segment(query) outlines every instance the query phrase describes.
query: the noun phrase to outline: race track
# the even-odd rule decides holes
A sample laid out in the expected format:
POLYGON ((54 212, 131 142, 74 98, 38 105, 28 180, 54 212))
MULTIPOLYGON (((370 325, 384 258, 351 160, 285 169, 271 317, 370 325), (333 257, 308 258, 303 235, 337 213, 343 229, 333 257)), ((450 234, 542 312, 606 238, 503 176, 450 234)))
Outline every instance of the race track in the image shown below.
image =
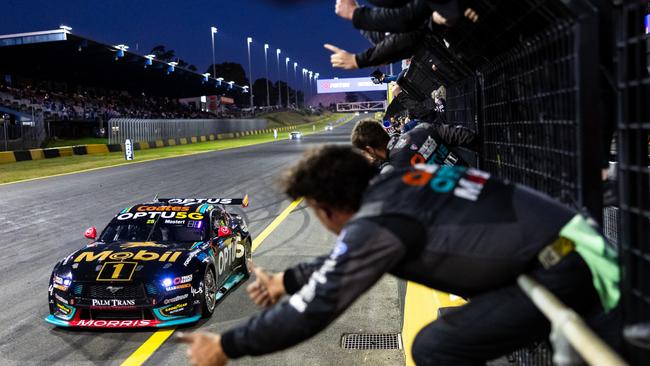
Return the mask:
MULTIPOLYGON (((301 141, 283 140, 260 145, 129 165, 0 186, 0 332, 0 365, 78 365, 120 365, 154 332, 150 330, 118 331, 86 331, 59 329, 42 321, 48 312, 47 299, 48 278, 55 263, 87 242, 83 237, 84 230, 91 225, 101 229, 120 209, 135 203, 150 200, 155 196, 215 197, 236 197, 249 193, 251 203, 249 208, 241 210, 254 237, 291 203, 276 187, 276 180, 285 169, 299 158, 305 149, 324 143, 347 143, 354 120, 331 131, 308 135, 301 141)), ((383 281, 368 297, 374 307, 351 312, 347 319, 298 349, 260 359, 245 358, 233 364, 330 364, 339 361, 349 365, 363 362, 395 365, 404 363, 400 351, 381 351, 377 353, 342 351, 337 343, 342 331, 399 331, 399 306, 396 283, 383 281)), ((257 264, 270 269, 280 270, 299 261, 327 252, 332 245, 334 236, 321 228, 312 214, 301 204, 289 216, 262 244, 253 256, 257 264)), ((212 318, 184 330, 189 331, 196 329, 218 331, 244 320, 259 309, 246 298, 244 288, 240 287, 220 304, 212 318)), ((147 360, 148 365, 172 365, 185 364, 185 346, 176 344, 171 337, 147 360)))

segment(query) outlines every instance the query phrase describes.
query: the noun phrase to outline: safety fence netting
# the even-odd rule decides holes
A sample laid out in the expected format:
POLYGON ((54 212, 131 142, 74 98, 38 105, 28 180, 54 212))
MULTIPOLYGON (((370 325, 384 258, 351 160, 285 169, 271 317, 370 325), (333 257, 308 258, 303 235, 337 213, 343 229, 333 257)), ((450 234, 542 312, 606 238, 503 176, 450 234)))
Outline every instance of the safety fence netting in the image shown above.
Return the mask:
MULTIPOLYGON (((604 234, 620 250, 623 271, 624 313, 626 324, 650 321, 650 175, 649 171, 650 101, 650 41, 644 19, 650 10, 648 0, 617 2, 594 0, 480 0, 469 2, 481 18, 474 24, 465 19, 438 41, 446 49, 435 70, 452 70, 436 80, 446 88, 446 122, 476 129, 481 138, 481 149, 475 157, 480 168, 500 177, 529 186, 546 193, 570 206, 589 214, 602 224, 604 234), (611 158, 618 160, 618 199, 603 206, 604 189, 602 173, 611 158), (615 121, 618 132, 617 153, 610 156, 609 149, 615 121)), ((509 361, 524 365, 552 365, 549 348, 542 342, 517 351, 509 356, 509 361)), ((633 346, 628 352, 633 361, 648 360, 650 355, 633 346)))

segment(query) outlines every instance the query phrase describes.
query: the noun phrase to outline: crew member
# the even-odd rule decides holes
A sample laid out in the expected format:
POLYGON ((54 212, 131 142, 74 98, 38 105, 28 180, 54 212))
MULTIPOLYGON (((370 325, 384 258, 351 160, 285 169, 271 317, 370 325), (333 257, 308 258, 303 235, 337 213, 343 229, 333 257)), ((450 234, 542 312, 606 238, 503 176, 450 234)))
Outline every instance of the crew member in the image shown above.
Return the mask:
POLYGON ((421 163, 425 163, 454 166, 454 165, 469 166, 468 162, 461 158, 456 147, 462 147, 477 151, 478 140, 474 132, 464 127, 439 124, 420 123, 416 127, 401 135, 390 136, 379 123, 373 120, 361 120, 355 126, 351 135, 352 144, 369 155, 379 168, 380 172, 384 173, 395 168, 402 168, 421 163))
POLYGON ((231 358, 270 353, 290 347, 320 332, 386 273, 470 299, 468 304, 448 312, 421 330, 414 342, 412 353, 417 365, 477 365, 549 336, 550 323, 514 282, 520 274, 526 274, 541 283, 589 322, 598 318, 602 322, 594 329, 604 337, 611 329, 618 335, 618 322, 612 311, 620 297, 616 253, 582 215, 542 194, 522 186, 502 182, 479 170, 462 167, 422 165, 377 176, 368 160, 351 147, 331 145, 312 150, 291 169, 283 182, 285 192, 292 198, 303 197, 325 227, 339 236, 331 254, 271 275, 256 268, 257 280, 247 288, 252 299, 260 305, 275 305, 221 335, 206 333, 179 335, 180 340, 191 343, 188 353, 191 362, 198 365, 223 365, 231 358), (287 301, 278 302, 285 293, 291 295, 287 301))

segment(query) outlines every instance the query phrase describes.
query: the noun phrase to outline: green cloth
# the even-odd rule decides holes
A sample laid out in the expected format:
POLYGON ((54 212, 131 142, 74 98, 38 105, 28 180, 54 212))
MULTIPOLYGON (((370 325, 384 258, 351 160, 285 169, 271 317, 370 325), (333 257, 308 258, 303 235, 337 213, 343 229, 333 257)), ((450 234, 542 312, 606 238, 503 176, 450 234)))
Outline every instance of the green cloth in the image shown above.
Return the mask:
POLYGON ((586 263, 589 268, 592 275, 593 284, 600 298, 601 304, 606 312, 616 307, 621 296, 619 287, 620 277, 620 269, 618 263, 618 256, 615 250, 607 243, 605 238, 595 230, 589 224, 582 215, 576 215, 569 223, 564 226, 560 232, 560 236, 570 239, 574 242, 576 251, 586 263))

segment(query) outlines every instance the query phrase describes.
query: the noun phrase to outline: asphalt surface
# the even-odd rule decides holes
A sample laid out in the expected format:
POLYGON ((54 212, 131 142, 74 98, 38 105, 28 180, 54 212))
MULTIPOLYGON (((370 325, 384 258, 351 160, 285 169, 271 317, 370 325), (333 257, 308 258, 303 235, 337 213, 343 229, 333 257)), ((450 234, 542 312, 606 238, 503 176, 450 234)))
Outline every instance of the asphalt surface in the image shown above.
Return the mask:
MULTIPOLYGON (((240 210, 246 218, 253 236, 257 235, 291 202, 276 188, 277 179, 284 170, 298 159, 305 149, 324 143, 347 143, 355 120, 330 131, 305 136, 302 141, 283 140, 254 146, 142 163, 0 186, 0 365, 106 365, 120 365, 154 332, 150 330, 116 331, 83 331, 57 328, 42 321, 48 312, 47 293, 49 275, 56 262, 88 242, 82 234, 90 226, 101 228, 120 210, 135 203, 150 200, 155 196, 216 197, 238 197, 248 192, 251 203, 249 208, 240 210)), ((340 349, 340 334, 354 332, 400 332, 401 320, 397 281, 386 278, 361 299, 328 330, 297 348, 261 358, 244 358, 232 363, 238 365, 305 365, 355 364, 396 365, 404 363, 401 351, 350 351, 340 349)), ((256 264, 272 270, 281 270, 300 261, 328 252, 333 244, 334 236, 323 229, 310 211, 301 203, 252 255, 256 264)), ((184 330, 222 331, 260 310, 246 296, 244 288, 240 287, 223 300, 212 317, 184 330)), ((148 360, 147 365, 185 365, 185 346, 175 343, 171 337, 148 360)))

